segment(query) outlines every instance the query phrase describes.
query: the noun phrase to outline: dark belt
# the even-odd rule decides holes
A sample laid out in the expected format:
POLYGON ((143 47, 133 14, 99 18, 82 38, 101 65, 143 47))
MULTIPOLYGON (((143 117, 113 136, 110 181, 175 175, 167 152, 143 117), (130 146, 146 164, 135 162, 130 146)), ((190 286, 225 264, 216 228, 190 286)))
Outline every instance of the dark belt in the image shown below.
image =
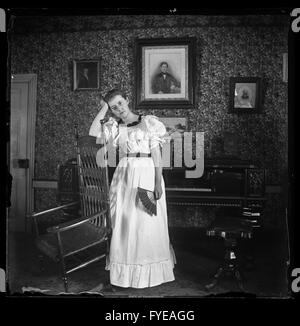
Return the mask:
POLYGON ((151 157, 151 153, 141 153, 137 152, 139 153, 127 153, 126 156, 129 157, 151 157))

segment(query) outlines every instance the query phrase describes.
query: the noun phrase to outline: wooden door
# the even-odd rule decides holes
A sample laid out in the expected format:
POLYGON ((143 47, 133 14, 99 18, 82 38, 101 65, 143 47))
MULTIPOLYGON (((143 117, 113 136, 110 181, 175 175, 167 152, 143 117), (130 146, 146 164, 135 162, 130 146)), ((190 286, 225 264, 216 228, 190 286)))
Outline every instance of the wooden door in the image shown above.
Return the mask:
POLYGON ((26 215, 32 211, 33 207, 33 193, 32 184, 34 165, 34 138, 35 120, 36 76, 32 74, 26 75, 14 75, 11 84, 11 107, 10 140, 10 172, 13 178, 12 184, 11 201, 11 206, 9 211, 8 222, 9 230, 22 232, 26 231, 26 215))

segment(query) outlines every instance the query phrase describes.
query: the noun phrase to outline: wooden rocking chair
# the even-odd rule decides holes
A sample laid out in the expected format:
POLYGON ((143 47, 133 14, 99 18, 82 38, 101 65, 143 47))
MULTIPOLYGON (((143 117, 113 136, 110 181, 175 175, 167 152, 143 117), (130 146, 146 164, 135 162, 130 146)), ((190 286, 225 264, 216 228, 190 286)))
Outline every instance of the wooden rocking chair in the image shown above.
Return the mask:
POLYGON ((56 225, 48 228, 46 234, 39 234, 38 221, 41 217, 46 215, 55 211, 64 210, 78 205, 78 201, 66 204, 41 212, 35 213, 30 215, 34 222, 36 233, 36 243, 39 250, 44 254, 60 264, 65 291, 68 292, 68 274, 78 270, 100 260, 108 255, 111 231, 110 218, 109 192, 108 173, 107 165, 99 167, 96 162, 96 156, 97 152, 103 145, 96 144, 96 138, 91 136, 84 136, 79 138, 77 134, 76 140, 80 201, 79 218, 56 225))

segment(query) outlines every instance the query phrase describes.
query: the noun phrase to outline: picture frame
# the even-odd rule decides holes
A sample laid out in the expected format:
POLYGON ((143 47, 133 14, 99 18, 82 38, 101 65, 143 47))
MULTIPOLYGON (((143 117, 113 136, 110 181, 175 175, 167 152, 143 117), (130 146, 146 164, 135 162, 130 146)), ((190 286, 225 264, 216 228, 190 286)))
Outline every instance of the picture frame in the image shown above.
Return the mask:
POLYGON ((134 101, 136 109, 153 107, 158 108, 193 108, 195 103, 195 48, 196 40, 193 36, 184 38, 167 38, 135 39, 135 91, 134 101))
POLYGON ((230 77, 230 86, 229 113, 238 113, 236 114, 245 113, 261 113, 262 109, 261 100, 261 79, 258 77, 230 77))
POLYGON ((176 132, 178 135, 188 131, 187 119, 183 117, 159 117, 159 119, 165 126, 168 134, 171 136, 176 132))
POLYGON ((73 60, 73 91, 90 90, 99 90, 100 86, 100 59, 84 59, 80 60, 73 60))
POLYGON ((188 132, 188 125, 187 118, 183 117, 159 117, 159 119, 165 126, 168 136, 167 135, 168 141, 163 144, 162 157, 163 166, 165 169, 174 168, 174 158, 175 152, 179 151, 179 156, 182 160, 181 164, 183 164, 183 140, 184 132, 188 132), (178 140, 180 145, 181 149, 177 148, 178 147, 174 148, 174 141, 178 140))

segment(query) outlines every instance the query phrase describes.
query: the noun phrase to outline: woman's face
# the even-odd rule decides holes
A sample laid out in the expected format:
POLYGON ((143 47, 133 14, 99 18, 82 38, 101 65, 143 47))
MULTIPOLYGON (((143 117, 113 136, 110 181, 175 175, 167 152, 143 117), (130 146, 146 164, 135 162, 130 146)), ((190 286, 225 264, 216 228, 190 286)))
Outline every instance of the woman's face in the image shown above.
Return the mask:
POLYGON ((121 119, 125 119, 129 113, 130 111, 130 110, 128 106, 128 100, 126 99, 120 95, 117 95, 109 101, 108 104, 111 110, 116 117, 121 119))

